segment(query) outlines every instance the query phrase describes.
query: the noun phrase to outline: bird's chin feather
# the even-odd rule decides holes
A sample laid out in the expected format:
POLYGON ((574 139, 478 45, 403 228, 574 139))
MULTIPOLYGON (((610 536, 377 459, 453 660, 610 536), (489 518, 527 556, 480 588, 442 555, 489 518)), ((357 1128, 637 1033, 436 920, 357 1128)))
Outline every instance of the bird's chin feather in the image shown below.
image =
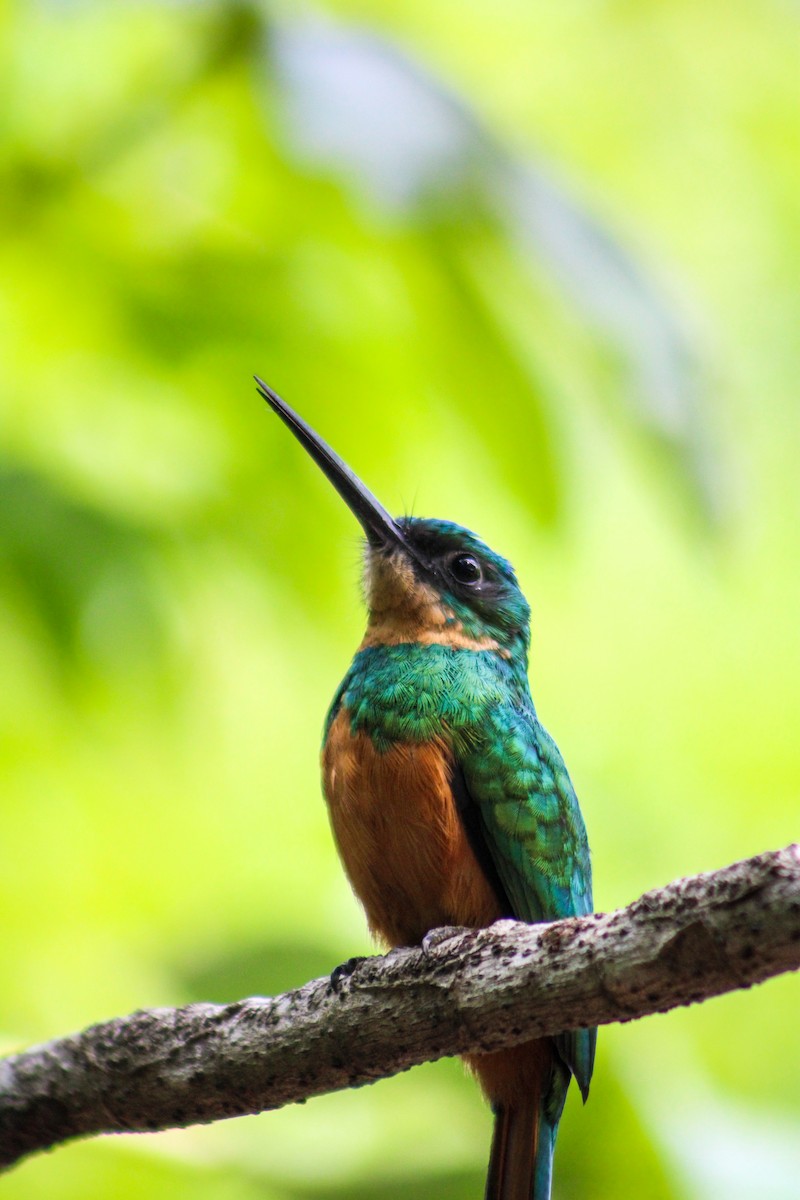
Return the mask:
POLYGON ((442 603, 441 597, 430 584, 420 579, 407 555, 399 550, 376 549, 368 545, 366 551, 364 577, 364 588, 370 615, 378 618, 395 613, 398 620, 409 621, 420 628, 443 626, 449 618, 442 603))

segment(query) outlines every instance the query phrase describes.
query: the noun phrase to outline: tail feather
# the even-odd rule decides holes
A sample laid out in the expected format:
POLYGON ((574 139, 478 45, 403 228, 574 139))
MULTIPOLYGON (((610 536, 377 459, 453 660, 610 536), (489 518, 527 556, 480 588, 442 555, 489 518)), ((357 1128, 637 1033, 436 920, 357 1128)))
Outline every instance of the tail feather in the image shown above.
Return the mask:
POLYGON ((484 1200, 550 1200, 555 1142, 569 1079, 569 1073, 556 1059, 548 1091, 535 1093, 531 1097, 495 1106, 495 1121, 484 1200))
POLYGON ((539 1039, 508 1051, 499 1051, 485 1056, 471 1056, 468 1060, 480 1079, 485 1092, 492 1101, 495 1119, 485 1195, 485 1200, 550 1200, 553 1158, 557 1131, 571 1076, 570 1070, 562 1060, 549 1039, 539 1039))
POLYGON ((487 1180, 485 1200, 531 1200, 531 1183, 534 1171, 538 1125, 538 1105, 533 1097, 529 1103, 509 1105, 498 1105, 495 1111, 495 1121, 487 1180))
POLYGON ((534 1097, 529 1103, 497 1106, 495 1113, 495 1121, 484 1200, 550 1200, 553 1155, 557 1125, 550 1122, 534 1097))
POLYGON ((531 1200, 550 1200, 553 1168, 553 1158, 558 1124, 550 1122, 543 1111, 539 1119, 537 1144, 531 1193, 531 1200))

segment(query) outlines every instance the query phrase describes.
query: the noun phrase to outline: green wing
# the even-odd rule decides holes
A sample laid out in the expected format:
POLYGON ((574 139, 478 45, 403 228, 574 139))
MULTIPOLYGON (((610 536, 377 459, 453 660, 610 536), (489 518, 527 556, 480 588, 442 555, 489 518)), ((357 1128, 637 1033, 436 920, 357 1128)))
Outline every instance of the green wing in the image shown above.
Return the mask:
MULTIPOLYGON (((532 709, 508 705, 493 706, 482 718, 480 729, 469 746, 462 744, 457 758, 473 808, 473 826, 478 825, 515 917, 532 923, 586 914, 592 911, 591 865, 585 828, 571 780, 555 743, 539 723, 532 709)), ((563 1035, 556 1040, 560 1053, 575 1076, 585 1098, 593 1066, 595 1030, 582 1030, 563 1035)))

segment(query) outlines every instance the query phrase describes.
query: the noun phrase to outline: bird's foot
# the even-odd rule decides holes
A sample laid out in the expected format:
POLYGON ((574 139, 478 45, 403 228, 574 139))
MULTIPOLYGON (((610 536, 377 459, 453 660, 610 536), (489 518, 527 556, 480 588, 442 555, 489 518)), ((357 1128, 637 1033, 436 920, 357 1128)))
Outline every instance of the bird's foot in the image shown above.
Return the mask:
POLYGON ((421 947, 423 954, 428 955, 440 945, 449 940, 460 937, 469 931, 466 927, 456 926, 443 926, 431 930, 424 936, 421 943, 421 947))
POLYGON ((333 991, 337 994, 341 992, 343 982, 351 977, 359 965, 366 960, 364 956, 352 957, 345 962, 334 969, 330 976, 330 984, 333 991))

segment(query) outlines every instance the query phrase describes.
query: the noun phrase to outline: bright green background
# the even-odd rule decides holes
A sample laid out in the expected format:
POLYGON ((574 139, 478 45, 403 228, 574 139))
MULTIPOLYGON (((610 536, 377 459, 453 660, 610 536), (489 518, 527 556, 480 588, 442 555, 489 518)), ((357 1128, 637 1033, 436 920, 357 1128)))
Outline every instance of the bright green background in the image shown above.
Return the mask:
MULTIPOLYGON (((0 830, 0 1042, 8 1051, 143 1006, 275 992, 325 972, 369 943, 335 857, 319 792, 316 752, 324 710, 362 630, 354 521, 254 393, 250 373, 260 371, 334 443, 389 506, 466 522, 515 562, 534 611, 532 673, 536 704, 567 758, 591 833, 598 908, 624 904, 648 887, 789 842, 798 835, 800 302, 798 8, 775 0, 627 3, 344 0, 327 5, 325 24, 298 25, 295 6, 20 2, 2 5, 0 607, 0 830), (348 110, 297 69, 297 54, 321 44, 362 99, 348 110), (529 168, 550 182, 547 219, 525 251, 518 226, 537 208, 529 168), (502 189, 521 187, 516 217, 502 189)), ((570 1102, 560 1136, 555 1197, 791 1200, 800 1192, 799 981, 787 978, 689 1010, 603 1031, 590 1106, 570 1102)), ((490 1118, 457 1063, 445 1061, 363 1090, 216 1127, 74 1145, 26 1164, 1 1184, 11 1200, 133 1196, 222 1200, 357 1197, 467 1198, 480 1195, 490 1118)))

